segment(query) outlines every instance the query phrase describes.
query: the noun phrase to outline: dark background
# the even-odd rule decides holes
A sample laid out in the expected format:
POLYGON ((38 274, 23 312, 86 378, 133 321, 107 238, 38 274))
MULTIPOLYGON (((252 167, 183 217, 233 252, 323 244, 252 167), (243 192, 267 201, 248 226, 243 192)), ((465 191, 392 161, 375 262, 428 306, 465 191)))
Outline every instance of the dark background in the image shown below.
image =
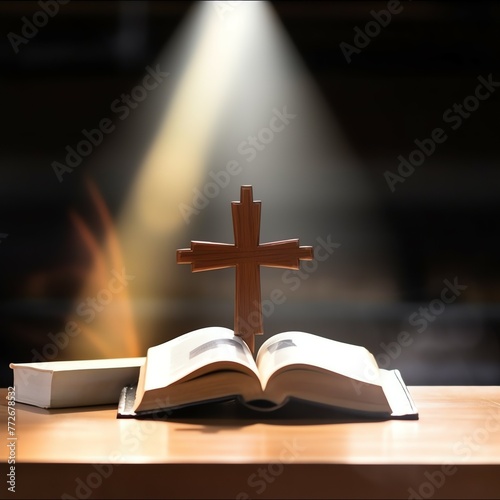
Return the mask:
MULTIPOLYGON (((413 140, 427 138, 435 127, 443 127, 442 112, 472 94, 481 75, 500 82, 499 53, 500 4, 493 2, 403 2, 404 10, 348 63, 339 46, 342 42, 353 44, 355 26, 362 29, 372 18, 369 11, 387 9, 387 2, 272 2, 275 10, 352 149, 362 161, 364 173, 378 193, 384 219, 397 251, 392 264, 399 300, 376 302, 325 296, 311 304, 300 328, 367 346, 377 355, 405 329, 415 341, 389 364, 401 369, 408 384, 500 384, 500 297, 499 254, 500 183, 498 133, 500 90, 491 94, 408 180, 391 193, 383 176, 387 170, 395 171, 398 155, 407 156, 415 147, 413 140), (468 289, 421 334, 409 330, 408 315, 440 296, 444 280, 455 278, 468 289)), ((97 123, 116 96, 135 85, 175 32, 192 5, 188 2, 74 2, 61 6, 58 14, 15 54, 6 34, 21 31, 23 15, 30 19, 40 8, 36 2, 0 2, 2 121, 0 164, 0 233, 9 235, 0 239, 0 276, 1 386, 10 383, 9 361, 32 361, 32 348, 40 349, 47 340, 47 332, 58 330, 66 322, 82 284, 80 271, 92 263, 69 238, 68 210, 76 207, 85 213, 89 203, 84 181, 85 163, 60 188, 49 165, 65 145, 78 142, 82 126, 97 123)), ((186 308, 167 309, 176 316, 169 337, 220 319, 216 313, 197 307, 195 315, 186 308)), ((284 306, 281 315, 268 321, 270 331, 297 328, 293 307, 284 306)), ((113 214, 119 209, 123 186, 106 199, 113 214)), ((129 182, 126 169, 122 174, 120 187, 129 182)), ((231 303, 221 311, 231 314, 231 303)))

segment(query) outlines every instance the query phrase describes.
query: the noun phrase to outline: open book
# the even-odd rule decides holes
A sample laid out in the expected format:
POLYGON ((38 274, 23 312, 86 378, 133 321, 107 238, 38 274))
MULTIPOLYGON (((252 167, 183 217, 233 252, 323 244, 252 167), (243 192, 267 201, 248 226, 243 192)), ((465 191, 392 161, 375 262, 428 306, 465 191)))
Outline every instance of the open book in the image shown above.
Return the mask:
POLYGON ((211 327, 191 332, 148 350, 146 360, 140 371, 137 387, 124 389, 119 407, 119 416, 140 416, 207 402, 237 399, 254 408, 264 410, 276 409, 293 399, 361 412, 380 417, 418 419, 418 414, 411 397, 398 371, 379 369, 374 357, 365 348, 335 341, 303 332, 289 332, 277 334, 262 344, 255 361, 244 341, 227 328, 211 327))

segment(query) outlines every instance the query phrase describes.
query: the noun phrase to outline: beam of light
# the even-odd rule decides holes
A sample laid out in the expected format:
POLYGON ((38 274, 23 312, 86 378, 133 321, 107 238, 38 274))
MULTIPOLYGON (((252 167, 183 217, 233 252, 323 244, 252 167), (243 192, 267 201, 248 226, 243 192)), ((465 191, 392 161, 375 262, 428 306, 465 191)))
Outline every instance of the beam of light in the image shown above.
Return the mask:
MULTIPOLYGON (((256 3, 251 7, 237 9, 231 20, 231 29, 226 29, 217 16, 211 2, 197 4, 190 21, 191 39, 184 41, 192 50, 185 55, 185 47, 181 52, 186 61, 181 61, 179 55, 161 62, 164 68, 182 68, 182 73, 172 79, 177 81, 164 117, 138 169, 138 173, 120 215, 119 230, 128 258, 140 276, 140 281, 134 289, 142 296, 150 296, 158 286, 158 280, 169 281, 169 272, 161 262, 168 261, 169 246, 166 238, 176 232, 185 229, 185 222, 180 213, 179 206, 191 202, 194 187, 202 182, 207 172, 219 124, 228 107, 228 95, 234 92, 242 61, 249 56, 263 4, 256 3)), ((141 335, 147 337, 147 325, 143 325, 141 335)))
MULTIPOLYGON (((139 173, 121 215, 125 232, 137 229, 136 225, 160 232, 172 231, 185 224, 179 214, 179 205, 189 197, 194 183, 204 176, 219 121, 227 103, 227 97, 234 86, 240 59, 247 51, 253 35, 253 20, 240 15, 236 17, 232 31, 223 31, 209 3, 200 4, 193 14, 196 29, 192 52, 178 81, 166 114, 139 168, 139 173)), ((162 65, 166 67, 174 64, 167 62, 162 65)), ((249 12, 256 16, 252 8, 249 12)))
MULTIPOLYGON (((263 200, 262 241, 299 237, 304 244, 316 244, 318 237, 331 237, 348 249, 339 268, 337 257, 322 264, 321 272, 315 274, 313 287, 305 286, 305 277, 298 292, 286 289, 281 274, 263 274, 263 296, 274 287, 285 291, 288 302, 307 299, 320 301, 327 297, 392 297, 394 285, 384 266, 371 265, 386 249, 380 236, 384 233, 376 213, 377 201, 335 118, 331 116, 307 70, 300 61, 271 6, 266 2, 232 2, 233 9, 220 19, 211 1, 196 4, 177 36, 157 59, 161 69, 170 73, 165 82, 148 97, 138 114, 126 124, 137 132, 128 136, 130 140, 116 143, 112 161, 144 151, 133 167, 134 176, 118 216, 117 231, 126 268, 137 277, 129 288, 142 353, 148 347, 184 332, 185 321, 203 315, 205 326, 216 323, 211 305, 203 313, 191 306, 193 295, 204 298, 204 303, 219 299, 224 303, 231 302, 234 295, 234 280, 231 274, 190 278, 175 265, 175 250, 188 244, 190 239, 232 242, 229 202, 237 198, 241 184, 253 184, 256 198, 263 200), (181 204, 193 206, 193 193, 202 191, 211 178, 208 173, 221 171, 231 161, 236 161, 241 168, 226 187, 187 224, 179 209, 181 204), (277 113, 293 115, 272 138, 255 149, 253 157, 247 154, 251 137, 260 137, 277 113), (152 135, 143 132, 155 116, 160 117, 152 135), (377 254, 369 255, 362 250, 376 247, 377 254)), ((225 326, 231 327, 232 315, 230 311, 225 326)))

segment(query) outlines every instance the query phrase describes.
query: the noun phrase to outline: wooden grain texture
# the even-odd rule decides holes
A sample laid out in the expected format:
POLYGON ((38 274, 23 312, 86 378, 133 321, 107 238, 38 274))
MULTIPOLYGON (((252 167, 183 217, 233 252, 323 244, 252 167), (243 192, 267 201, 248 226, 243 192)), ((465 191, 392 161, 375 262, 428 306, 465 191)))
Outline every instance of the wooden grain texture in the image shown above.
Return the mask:
MULTIPOLYGON (((76 498, 77 477, 96 486, 88 498, 237 498, 241 492, 252 498, 409 498, 411 489, 423 498, 500 498, 500 387, 409 387, 419 411, 420 421, 355 422, 343 416, 328 418, 321 414, 276 419, 263 415, 261 419, 242 419, 200 412, 173 421, 116 420, 116 408, 108 406, 70 410, 44 410, 21 404, 16 404, 16 427, 17 437, 16 462, 19 498, 60 498, 64 492, 76 498), (266 472, 269 481, 260 482, 259 470, 266 472), (93 464, 107 465, 99 473, 93 464)), ((7 404, 4 390, 0 390, 0 424, 4 434, 7 427, 7 404)), ((8 450, 5 444, 0 448, 0 461, 6 463, 8 450)))
POLYGON ((309 246, 299 246, 299 239, 293 239, 260 244, 260 228, 261 202, 253 200, 252 186, 241 186, 240 202, 232 202, 232 209, 234 244, 192 241, 190 249, 178 249, 177 254, 177 264, 191 264, 191 272, 197 272, 232 267, 236 268, 234 323, 235 334, 240 335, 254 353, 255 344, 254 335, 263 334, 261 299, 260 266, 293 269, 299 269, 301 260, 313 260, 313 248, 309 246))

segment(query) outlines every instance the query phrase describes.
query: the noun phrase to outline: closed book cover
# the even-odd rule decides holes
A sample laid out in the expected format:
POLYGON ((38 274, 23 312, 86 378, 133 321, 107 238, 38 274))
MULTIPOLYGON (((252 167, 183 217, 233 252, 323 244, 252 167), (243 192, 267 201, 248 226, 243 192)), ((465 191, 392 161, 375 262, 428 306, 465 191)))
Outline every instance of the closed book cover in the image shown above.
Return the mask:
POLYGON ((16 401, 44 408, 57 408, 111 404, 118 403, 121 391, 124 385, 137 383, 140 367, 144 362, 144 357, 124 358, 89 360, 42 362, 36 363, 10 363, 14 373, 14 385, 16 392, 16 401))

